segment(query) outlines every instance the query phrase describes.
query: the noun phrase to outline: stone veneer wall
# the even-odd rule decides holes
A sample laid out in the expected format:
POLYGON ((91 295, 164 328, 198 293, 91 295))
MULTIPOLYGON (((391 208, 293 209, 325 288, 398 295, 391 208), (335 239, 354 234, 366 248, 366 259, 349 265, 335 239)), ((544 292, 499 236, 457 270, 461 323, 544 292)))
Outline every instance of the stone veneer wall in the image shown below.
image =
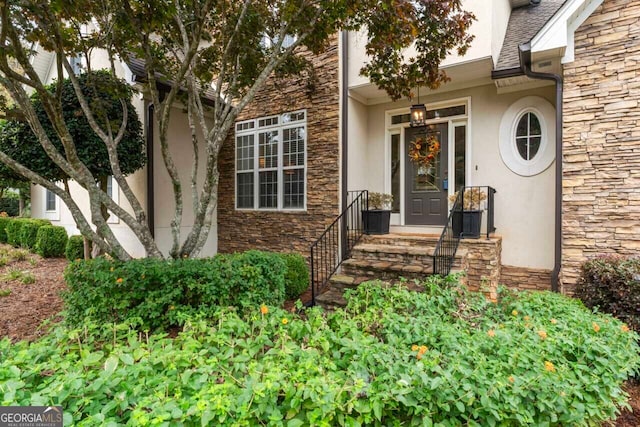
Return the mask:
POLYGON ((256 249, 279 251, 297 251, 307 256, 312 243, 339 212, 339 110, 338 49, 336 37, 324 53, 312 58, 317 71, 314 91, 309 91, 306 79, 271 79, 266 86, 244 110, 237 121, 303 109, 307 109, 307 210, 302 212, 254 211, 235 210, 235 148, 234 135, 230 136, 222 150, 219 163, 220 172, 218 214, 218 247, 220 252, 232 252, 256 249))
POLYGON ((640 95, 640 2, 628 0, 606 0, 575 33, 575 61, 565 65, 564 74, 565 81, 564 102, 563 247, 562 292, 572 293, 578 278, 582 262, 598 254, 613 253, 635 256, 640 248, 640 109, 638 102, 640 95))
POLYGON ((475 291, 480 290, 486 291, 490 297, 494 298, 501 275, 501 260, 502 238, 493 236, 491 239, 463 239, 460 243, 460 248, 467 251, 467 256, 465 262, 466 280, 466 284, 470 289, 475 291))
POLYGON ((551 270, 543 269, 534 269, 530 268, 504 265, 502 265, 501 270, 500 283, 512 289, 525 290, 551 290, 551 270))

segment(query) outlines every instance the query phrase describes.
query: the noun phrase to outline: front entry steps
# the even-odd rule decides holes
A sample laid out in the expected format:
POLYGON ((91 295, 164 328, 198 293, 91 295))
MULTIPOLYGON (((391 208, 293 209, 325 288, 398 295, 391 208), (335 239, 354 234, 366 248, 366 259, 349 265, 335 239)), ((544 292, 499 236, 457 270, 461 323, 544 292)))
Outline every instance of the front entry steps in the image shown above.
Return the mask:
MULTIPOLYGON (((331 277, 329 290, 316 297, 316 303, 329 310, 345 306, 346 302, 343 296, 345 290, 349 288, 355 288, 362 282, 377 279, 390 282, 396 282, 406 278, 406 284, 410 289, 419 290, 419 286, 414 286, 414 279, 422 280, 433 273, 433 255, 439 236, 433 235, 399 234, 389 234, 377 236, 364 236, 361 242, 354 247, 350 258, 342 263, 341 271, 331 277)), ((455 256, 452 272, 464 271, 468 252, 460 247, 455 256)))

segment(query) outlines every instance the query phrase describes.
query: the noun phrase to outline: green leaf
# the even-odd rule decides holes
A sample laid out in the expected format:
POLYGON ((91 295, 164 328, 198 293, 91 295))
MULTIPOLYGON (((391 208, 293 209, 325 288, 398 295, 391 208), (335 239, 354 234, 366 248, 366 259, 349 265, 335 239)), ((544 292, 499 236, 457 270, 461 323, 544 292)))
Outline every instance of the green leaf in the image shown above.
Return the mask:
POLYGON ((125 353, 123 353, 119 355, 120 360, 126 365, 130 365, 129 366, 134 364, 134 360, 131 354, 125 353))
POLYGON ((109 375, 113 374, 113 372, 117 369, 119 361, 117 356, 112 355, 105 361, 104 368, 105 372, 109 375))

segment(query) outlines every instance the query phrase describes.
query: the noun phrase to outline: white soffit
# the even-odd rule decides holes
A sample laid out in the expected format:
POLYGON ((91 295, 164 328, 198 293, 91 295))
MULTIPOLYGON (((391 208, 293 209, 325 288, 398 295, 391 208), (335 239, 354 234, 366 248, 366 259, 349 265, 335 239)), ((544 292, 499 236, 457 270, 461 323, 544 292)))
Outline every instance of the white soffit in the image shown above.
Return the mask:
MULTIPOLYGON (((491 56, 487 56, 476 60, 460 62, 442 68, 447 74, 451 81, 442 85, 441 87, 435 90, 431 90, 427 88, 420 88, 420 95, 426 98, 430 95, 473 87, 492 84, 491 73, 493 65, 493 60, 491 56)), ((375 105, 390 102, 392 102, 384 90, 378 88, 375 84, 369 83, 364 84, 349 86, 349 96, 366 105, 375 105)))
POLYGON ((562 64, 574 61, 574 33, 578 28, 603 2, 603 0, 568 0, 548 22, 542 28, 531 41, 531 50, 533 54, 556 49, 563 51, 562 64))

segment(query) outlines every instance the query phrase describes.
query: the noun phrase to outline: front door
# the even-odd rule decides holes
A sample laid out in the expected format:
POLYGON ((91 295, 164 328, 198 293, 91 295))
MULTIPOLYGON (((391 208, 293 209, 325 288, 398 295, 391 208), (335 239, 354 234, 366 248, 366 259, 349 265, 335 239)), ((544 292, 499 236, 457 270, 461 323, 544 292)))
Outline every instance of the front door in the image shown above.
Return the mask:
POLYGON ((447 181, 448 175, 448 123, 442 123, 419 128, 406 128, 405 133, 405 150, 406 155, 405 180, 405 225, 445 225, 448 217, 447 181), (433 159, 425 163, 410 158, 412 144, 417 138, 421 138, 425 143, 420 144, 420 160, 432 153, 433 159), (429 136, 433 136, 439 145, 439 149, 435 151, 433 145, 425 142, 433 141, 429 136))

